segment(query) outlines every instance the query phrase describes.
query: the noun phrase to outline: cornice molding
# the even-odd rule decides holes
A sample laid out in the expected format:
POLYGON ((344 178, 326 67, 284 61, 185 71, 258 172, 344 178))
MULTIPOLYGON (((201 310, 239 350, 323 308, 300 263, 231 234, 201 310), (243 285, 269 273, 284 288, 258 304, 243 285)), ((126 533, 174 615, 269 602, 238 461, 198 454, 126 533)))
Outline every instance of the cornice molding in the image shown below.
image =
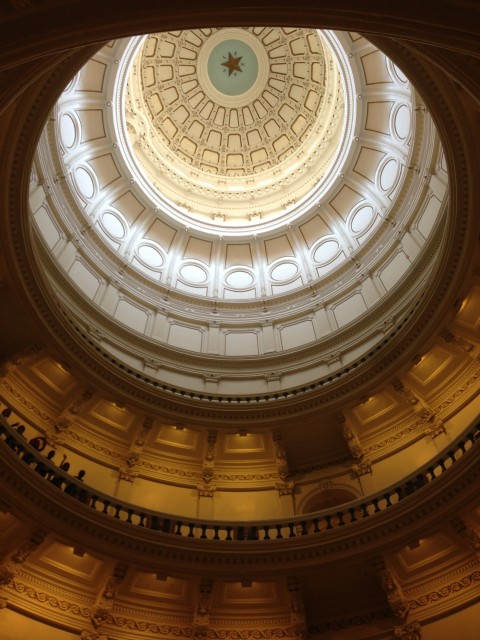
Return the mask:
POLYGON ((53 428, 55 419, 40 407, 37 399, 32 396, 24 386, 15 381, 14 385, 12 380, 3 377, 0 381, 0 386, 2 386, 7 393, 1 394, 10 404, 23 407, 30 413, 42 422, 44 429, 46 425, 53 428))
POLYGON ((415 615, 421 619, 421 609, 436 606, 438 609, 438 604, 441 600, 453 597, 480 598, 480 571, 478 569, 463 577, 442 587, 407 601, 410 611, 415 611, 415 615), (475 590, 475 594, 464 595, 464 590, 475 590))
POLYGON ((321 639, 321 634, 343 630, 362 625, 372 624, 376 623, 377 625, 383 621, 390 621, 394 619, 393 615, 390 609, 386 609, 364 614, 360 614, 346 618, 333 620, 327 622, 315 623, 309 626, 309 635, 314 637, 318 634, 321 639))
POLYGON ((79 617, 85 620, 89 620, 91 609, 89 606, 83 606, 77 602, 73 602, 61 596, 57 596, 17 579, 16 579, 9 585, 9 589, 5 594, 9 596, 9 602, 10 606, 15 605, 15 608, 30 610, 31 603, 29 607, 25 606, 24 599, 30 603, 34 601, 34 609, 39 609, 35 612, 47 621, 51 622, 52 620, 64 626, 67 618, 72 623, 71 617, 75 618, 79 617), (45 614, 45 606, 56 612, 52 615, 45 614))

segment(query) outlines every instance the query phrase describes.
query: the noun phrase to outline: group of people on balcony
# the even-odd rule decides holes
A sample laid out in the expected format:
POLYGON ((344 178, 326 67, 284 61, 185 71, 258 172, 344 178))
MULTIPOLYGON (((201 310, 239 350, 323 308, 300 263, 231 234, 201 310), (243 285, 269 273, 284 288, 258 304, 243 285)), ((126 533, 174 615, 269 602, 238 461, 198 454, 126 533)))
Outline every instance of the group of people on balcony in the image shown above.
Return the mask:
MULTIPOLYGON (((143 510, 104 495, 95 490, 82 485, 86 472, 82 468, 76 476, 69 475, 70 467, 65 455, 57 467, 54 462, 55 450, 51 449, 45 456, 44 452, 48 444, 47 438, 41 435, 36 435, 27 441, 26 427, 18 422, 10 423, 11 409, 7 407, 1 411, 0 432, 6 444, 29 466, 35 464, 34 471, 58 489, 95 509, 103 506, 103 513, 119 519, 122 512, 126 518, 126 522, 134 524, 133 515, 137 520, 136 525, 167 533, 194 536, 193 530, 201 529, 201 537, 207 537, 206 530, 211 529, 211 525, 192 523, 143 510), (189 529, 189 533, 182 532, 185 527, 189 529)), ((282 523, 265 527, 265 539, 270 539, 270 534, 273 530, 276 538, 284 537, 282 530, 287 526, 289 530, 288 537, 321 532, 320 521, 324 523, 328 529, 345 524, 343 517, 350 514, 349 523, 372 514, 370 507, 374 507, 373 513, 383 509, 378 504, 383 499, 386 504, 385 508, 393 504, 390 499, 391 494, 387 493, 382 495, 372 496, 363 503, 351 506, 345 505, 343 511, 322 514, 316 517, 298 522, 282 523)), ((401 500, 420 489, 447 469, 446 461, 456 462, 455 450, 451 449, 425 471, 409 478, 394 489, 393 493, 401 500)), ((225 526, 227 534, 226 540, 259 540, 259 530, 257 526, 225 526)), ((457 452, 466 453, 466 442, 475 443, 480 432, 478 423, 464 438, 457 443, 457 452)), ((218 539, 219 526, 212 526, 215 533, 214 539, 218 539)))
MULTIPOLYGON (((26 464, 31 465, 35 463, 35 471, 40 475, 48 480, 55 486, 61 489, 66 493, 82 500, 82 490, 78 488, 77 484, 70 482, 62 475, 57 473, 54 467, 55 463, 53 459, 55 455, 55 450, 51 449, 44 458, 44 460, 38 460, 32 451, 24 447, 23 440, 27 443, 25 433, 26 429, 25 425, 16 422, 9 425, 21 438, 16 438, 11 434, 7 434, 4 442, 19 455, 26 464)), ((41 454, 47 446, 47 439, 43 436, 38 435, 28 440, 28 444, 41 454)), ((66 461, 65 453, 60 464, 57 468, 67 474, 70 469, 70 463, 66 461)), ((7 407, 0 412, 2 416, 6 421, 11 416, 12 412, 11 408, 7 407)), ((86 472, 82 468, 74 478, 79 481, 83 482, 86 472)), ((86 499, 86 490, 84 493, 86 499)))

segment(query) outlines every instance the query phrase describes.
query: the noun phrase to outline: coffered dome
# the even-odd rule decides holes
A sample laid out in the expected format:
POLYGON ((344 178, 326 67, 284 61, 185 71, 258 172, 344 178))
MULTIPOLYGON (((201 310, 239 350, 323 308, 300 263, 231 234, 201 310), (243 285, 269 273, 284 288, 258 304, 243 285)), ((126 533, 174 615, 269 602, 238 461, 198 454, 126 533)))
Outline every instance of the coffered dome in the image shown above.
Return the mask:
POLYGON ((351 83, 345 72, 345 55, 333 35, 312 30, 263 28, 203 30, 158 34, 132 40, 126 46, 119 63, 119 79, 116 91, 117 129, 133 173, 147 193, 164 205, 164 210, 187 224, 213 233, 230 235, 263 229, 266 222, 285 221, 317 196, 339 164, 339 152, 346 149, 351 132, 345 121, 345 88, 349 89, 348 104, 352 111, 351 83))
POLYGON ((445 240, 447 170, 442 149, 430 115, 403 73, 378 48, 355 34, 261 27, 170 32, 108 43, 76 76, 62 94, 41 139, 31 185, 34 226, 39 232, 37 247, 52 286, 65 314, 113 360, 150 383, 210 396, 249 396, 308 386, 319 391, 325 383, 345 376, 388 342, 407 321, 435 273, 445 240))

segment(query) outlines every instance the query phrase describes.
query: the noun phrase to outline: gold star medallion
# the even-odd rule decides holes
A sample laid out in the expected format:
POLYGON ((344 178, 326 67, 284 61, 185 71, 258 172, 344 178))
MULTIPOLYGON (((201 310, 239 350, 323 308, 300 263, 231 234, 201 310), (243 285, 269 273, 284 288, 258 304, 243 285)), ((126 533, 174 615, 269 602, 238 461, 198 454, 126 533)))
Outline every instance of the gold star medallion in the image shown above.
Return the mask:
POLYGON ((242 60, 242 56, 236 57, 232 56, 232 55, 229 51, 228 56, 229 56, 228 61, 227 61, 221 64, 224 66, 228 69, 229 75, 229 76, 236 71, 242 72, 242 70, 239 65, 241 58, 242 60))

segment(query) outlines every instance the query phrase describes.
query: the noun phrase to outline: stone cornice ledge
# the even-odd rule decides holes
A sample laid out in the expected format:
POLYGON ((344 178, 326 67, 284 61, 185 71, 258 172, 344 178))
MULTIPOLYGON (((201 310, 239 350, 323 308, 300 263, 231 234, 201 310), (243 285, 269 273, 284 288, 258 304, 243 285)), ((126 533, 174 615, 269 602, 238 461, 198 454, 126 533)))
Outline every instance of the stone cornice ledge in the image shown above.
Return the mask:
POLYGON ((146 571, 171 570, 173 576, 183 572, 216 575, 225 575, 225 566, 234 575, 275 575, 289 570, 308 573, 318 567, 347 562, 357 555, 377 554, 388 548, 400 547, 419 537, 424 537, 478 498, 480 487, 480 447, 476 446, 431 484, 386 510, 345 526, 311 535, 268 541, 194 539, 160 532, 132 525, 103 514, 71 498, 47 482, 39 481, 39 476, 12 452, 4 450, 0 476, 3 491, 1 499, 4 508, 23 521, 33 521, 39 526, 51 531, 68 544, 78 544, 101 556, 127 558, 129 563, 146 571))

